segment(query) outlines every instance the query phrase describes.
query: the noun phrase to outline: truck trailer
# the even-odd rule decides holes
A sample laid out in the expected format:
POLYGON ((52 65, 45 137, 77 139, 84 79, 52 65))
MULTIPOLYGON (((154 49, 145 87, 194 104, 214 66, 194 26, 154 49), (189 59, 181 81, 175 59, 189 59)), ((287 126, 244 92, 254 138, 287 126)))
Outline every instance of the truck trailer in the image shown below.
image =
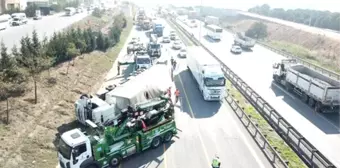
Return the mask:
POLYGON ((128 79, 119 81, 121 83, 117 83, 110 85, 114 87, 107 87, 102 89, 98 92, 96 96, 92 96, 82 95, 75 103, 75 112, 77 121, 85 126, 88 119, 98 125, 108 125, 114 120, 121 115, 121 110, 126 108, 130 105, 131 107, 139 103, 146 102, 149 100, 147 99, 157 98, 164 95, 164 93, 171 85, 171 73, 169 68, 165 65, 157 64, 142 72, 138 74, 130 76, 128 79))
POLYGON ((199 87, 199 89, 203 95, 204 100, 209 101, 218 101, 224 98, 225 90, 225 84, 226 80, 224 74, 218 61, 214 58, 201 47, 196 46, 192 46, 187 48, 187 55, 186 57, 188 69, 190 70, 199 87))
POLYGON ((237 32, 234 36, 234 43, 235 45, 239 45, 241 48, 246 49, 250 49, 254 47, 256 43, 257 42, 253 39, 244 35, 246 34, 243 32, 237 32))
POLYGON ((219 18, 218 17, 210 16, 206 16, 205 19, 205 25, 219 25, 219 18))
POLYGON ((296 93, 300 97, 302 101, 306 103, 317 112, 327 113, 330 112, 335 113, 339 113, 340 97, 340 82, 322 74, 301 64, 298 64, 295 59, 284 59, 279 63, 275 63, 273 66, 274 71, 273 76, 274 81, 280 84, 285 87, 287 91, 296 93))

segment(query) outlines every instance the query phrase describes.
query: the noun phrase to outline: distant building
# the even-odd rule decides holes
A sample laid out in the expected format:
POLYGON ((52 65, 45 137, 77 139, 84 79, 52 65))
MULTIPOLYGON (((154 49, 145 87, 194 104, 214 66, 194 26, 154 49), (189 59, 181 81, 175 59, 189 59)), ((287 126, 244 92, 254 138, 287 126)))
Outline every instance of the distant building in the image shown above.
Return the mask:
POLYGON ((21 10, 25 10, 27 6, 27 4, 26 0, 1 0, 1 5, 2 9, 0 10, 4 10, 1 12, 5 12, 7 10, 13 10, 17 9, 21 10))
POLYGON ((34 5, 36 5, 38 7, 49 7, 50 5, 50 1, 48 0, 27 0, 27 6, 34 5))

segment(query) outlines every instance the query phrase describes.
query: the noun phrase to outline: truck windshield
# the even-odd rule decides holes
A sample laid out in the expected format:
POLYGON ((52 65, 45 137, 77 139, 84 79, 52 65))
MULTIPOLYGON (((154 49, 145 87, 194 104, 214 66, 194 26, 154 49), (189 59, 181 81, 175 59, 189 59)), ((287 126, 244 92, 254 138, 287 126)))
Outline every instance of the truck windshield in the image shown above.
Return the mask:
POLYGON ((156 49, 160 48, 160 44, 152 44, 151 47, 152 49, 156 49))
POLYGON ((139 64, 150 64, 151 62, 149 58, 137 58, 136 63, 139 64))
POLYGON ((211 87, 225 86, 225 78, 221 77, 222 78, 217 78, 219 79, 215 80, 212 78, 205 78, 204 80, 205 86, 210 87, 211 87))
POLYGON ((62 156, 66 159, 70 159, 71 155, 72 148, 68 145, 61 139, 59 141, 58 150, 62 156))

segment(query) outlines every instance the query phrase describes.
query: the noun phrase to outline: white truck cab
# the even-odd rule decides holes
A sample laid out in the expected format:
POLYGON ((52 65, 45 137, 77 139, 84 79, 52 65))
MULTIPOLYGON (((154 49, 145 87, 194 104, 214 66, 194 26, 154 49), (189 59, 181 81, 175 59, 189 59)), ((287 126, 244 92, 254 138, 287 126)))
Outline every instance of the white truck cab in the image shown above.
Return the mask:
POLYGON ((220 65, 218 61, 210 55, 201 47, 193 46, 195 47, 187 47, 187 63, 188 67, 199 86, 199 88, 202 93, 204 100, 209 101, 218 101, 224 98, 225 90, 225 77, 220 65))
POLYGON ((59 141, 58 148, 58 156, 59 164, 60 168, 99 168, 99 164, 94 161, 90 139, 82 132, 78 129, 73 129, 62 134, 59 141))
POLYGON ((136 55, 136 67, 137 71, 139 69, 149 69, 152 65, 152 61, 151 57, 147 54, 142 54, 144 55, 136 55))

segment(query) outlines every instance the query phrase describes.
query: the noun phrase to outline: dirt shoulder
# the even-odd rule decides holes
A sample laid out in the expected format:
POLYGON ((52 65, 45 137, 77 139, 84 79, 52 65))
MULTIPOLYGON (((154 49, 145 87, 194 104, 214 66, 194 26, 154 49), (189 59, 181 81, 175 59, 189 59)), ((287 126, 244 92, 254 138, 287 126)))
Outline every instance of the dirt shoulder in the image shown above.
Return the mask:
MULTIPOLYGON (((35 105, 31 103, 33 96, 33 85, 31 80, 28 85, 31 90, 26 92, 24 96, 10 99, 10 125, 5 125, 0 122, 0 167, 33 168, 54 168, 57 162, 56 151, 53 142, 58 127, 63 124, 71 122, 75 119, 74 112, 74 101, 78 98, 81 93, 93 93, 99 88, 107 73, 112 67, 112 62, 118 55, 132 27, 132 23, 130 18, 127 26, 122 33, 121 40, 116 46, 104 53, 98 51, 80 56, 76 58, 74 66, 71 66, 68 74, 64 75, 67 68, 67 62, 47 71, 42 73, 38 86, 38 98, 39 102, 35 105), (52 85, 45 80, 50 76, 56 78, 56 83, 52 85)), ((2 110, 6 108, 6 102, 0 102, 0 114, 3 114, 2 110)))
MULTIPOLYGON (((264 41, 271 46, 281 50, 285 50, 310 61, 321 66, 335 71, 340 73, 340 58, 339 54, 340 48, 340 39, 335 39, 327 37, 321 34, 315 34, 305 31, 291 27, 266 21, 261 21, 267 25, 268 35, 267 39, 264 41)), ((237 16, 239 17, 226 17, 224 21, 225 26, 229 26, 235 31, 245 31, 255 22, 260 20, 247 17, 237 16)))

